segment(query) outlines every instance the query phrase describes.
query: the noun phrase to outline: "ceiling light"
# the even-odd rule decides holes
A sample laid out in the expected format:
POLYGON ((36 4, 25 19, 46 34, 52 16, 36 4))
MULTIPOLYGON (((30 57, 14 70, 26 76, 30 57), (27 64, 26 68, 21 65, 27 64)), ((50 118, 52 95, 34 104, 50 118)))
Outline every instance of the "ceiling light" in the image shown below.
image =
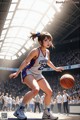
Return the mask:
POLYGON ((18 59, 17 58, 16 54, 15 56, 12 56, 12 60, 18 59))

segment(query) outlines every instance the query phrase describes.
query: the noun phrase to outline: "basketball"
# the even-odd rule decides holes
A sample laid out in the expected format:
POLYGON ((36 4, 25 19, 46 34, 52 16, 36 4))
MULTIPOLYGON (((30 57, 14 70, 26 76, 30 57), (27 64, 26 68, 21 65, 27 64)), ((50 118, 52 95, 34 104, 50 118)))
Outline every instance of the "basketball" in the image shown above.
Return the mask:
POLYGON ((63 75, 62 75, 60 79, 60 83, 61 87, 66 88, 64 89, 69 89, 73 87, 75 83, 75 80, 73 76, 69 74, 65 74, 63 75))

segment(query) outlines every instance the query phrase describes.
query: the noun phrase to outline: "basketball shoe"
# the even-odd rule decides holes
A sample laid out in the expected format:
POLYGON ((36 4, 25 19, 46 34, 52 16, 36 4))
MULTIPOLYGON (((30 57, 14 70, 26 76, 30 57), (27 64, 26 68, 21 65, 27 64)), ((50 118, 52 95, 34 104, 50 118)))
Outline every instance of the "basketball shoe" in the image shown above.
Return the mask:
POLYGON ((47 112, 49 111, 45 109, 42 117, 43 120, 50 120, 48 119, 53 120, 58 120, 58 117, 54 117, 50 112, 47 112))
POLYGON ((19 119, 24 120, 26 119, 27 120, 27 118, 24 113, 24 111, 25 107, 23 106, 19 106, 16 111, 15 111, 13 115, 19 119))

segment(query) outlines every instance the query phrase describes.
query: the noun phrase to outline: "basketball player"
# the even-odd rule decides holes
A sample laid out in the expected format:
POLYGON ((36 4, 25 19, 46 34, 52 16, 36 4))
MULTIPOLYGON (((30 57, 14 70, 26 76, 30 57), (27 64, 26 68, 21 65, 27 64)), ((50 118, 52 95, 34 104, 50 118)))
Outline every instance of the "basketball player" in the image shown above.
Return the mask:
POLYGON ((59 117, 54 117, 50 112, 50 103, 52 94, 52 90, 49 84, 42 74, 42 70, 45 68, 46 64, 52 68, 54 70, 58 72, 62 72, 63 68, 61 67, 55 67, 51 61, 50 60, 50 54, 48 48, 54 45, 52 43, 52 38, 51 34, 47 33, 49 32, 44 32, 42 33, 31 33, 30 39, 31 37, 33 40, 37 40, 34 38, 38 38, 38 41, 40 45, 39 47, 34 49, 30 52, 26 58, 22 63, 17 72, 10 74, 9 78, 16 78, 19 74, 21 71, 22 78, 22 82, 32 89, 32 90, 25 94, 25 95, 22 102, 16 111, 15 110, 14 116, 15 116, 20 119, 25 119, 26 117, 24 113, 24 109, 26 104, 34 97, 37 95, 40 89, 44 91, 46 95, 45 96, 44 102, 45 106, 45 107, 42 118, 45 119, 57 120, 58 118, 59 117))

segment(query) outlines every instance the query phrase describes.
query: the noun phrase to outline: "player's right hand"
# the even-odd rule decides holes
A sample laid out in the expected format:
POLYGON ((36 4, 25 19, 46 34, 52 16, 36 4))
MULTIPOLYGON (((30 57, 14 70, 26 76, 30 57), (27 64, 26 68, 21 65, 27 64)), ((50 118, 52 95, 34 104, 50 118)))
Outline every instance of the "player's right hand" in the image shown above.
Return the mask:
POLYGON ((10 74, 9 76, 10 80, 12 78, 16 78, 18 76, 17 72, 10 74))

